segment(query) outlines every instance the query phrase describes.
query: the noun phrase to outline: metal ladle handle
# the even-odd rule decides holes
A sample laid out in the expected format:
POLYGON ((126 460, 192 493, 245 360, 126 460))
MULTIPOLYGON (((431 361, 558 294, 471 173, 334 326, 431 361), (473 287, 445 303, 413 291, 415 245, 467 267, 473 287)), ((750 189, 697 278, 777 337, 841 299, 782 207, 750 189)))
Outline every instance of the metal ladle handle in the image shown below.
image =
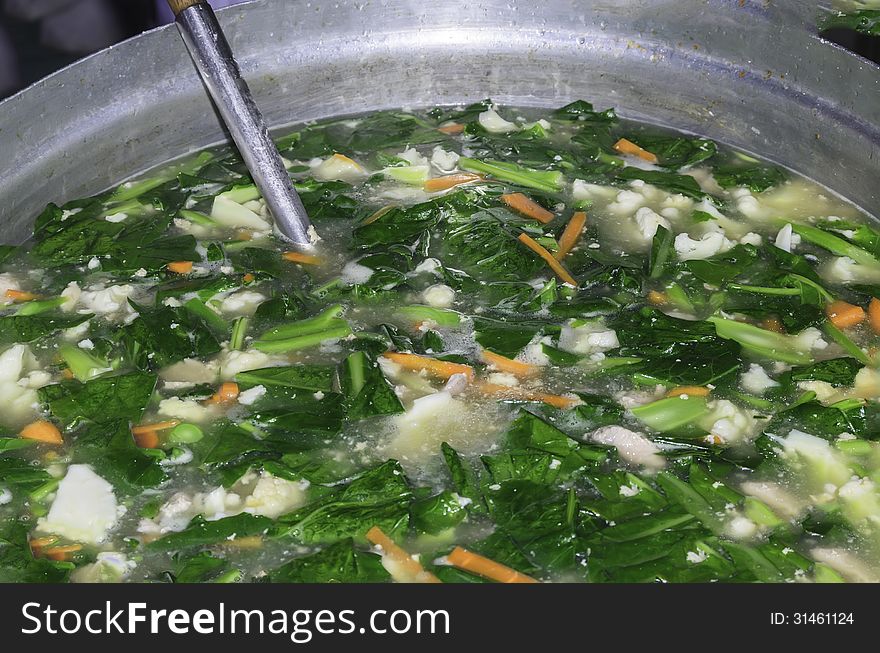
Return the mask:
POLYGON ((275 220, 278 230, 293 243, 303 248, 309 248, 317 238, 301 200, 297 194, 278 150, 271 138, 263 118, 240 71, 228 42, 210 5, 206 0, 168 0, 180 32, 205 85, 230 133, 245 163, 275 220))

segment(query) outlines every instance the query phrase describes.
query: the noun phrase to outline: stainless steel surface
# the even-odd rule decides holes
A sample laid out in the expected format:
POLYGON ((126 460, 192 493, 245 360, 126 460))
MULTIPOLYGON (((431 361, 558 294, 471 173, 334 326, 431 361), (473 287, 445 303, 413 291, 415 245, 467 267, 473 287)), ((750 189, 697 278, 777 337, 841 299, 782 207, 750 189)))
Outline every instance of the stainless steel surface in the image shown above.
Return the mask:
MULTIPOLYGON (((601 107, 617 106, 622 115, 696 132, 765 156, 811 177, 880 216, 880 69, 817 38, 812 24, 817 5, 810 1, 720 0, 476 0, 466 3, 426 3, 421 0, 351 0, 317 1, 261 0, 217 13, 269 125, 383 108, 458 103, 490 96, 503 103, 552 107, 582 96, 601 107)), ((102 190, 139 171, 224 139, 224 131, 191 64, 180 56, 179 34, 172 28, 155 31, 98 54, 42 82, 0 105, 0 150, 3 154, 0 195, 1 242, 24 240, 34 216, 47 201, 62 201, 102 190)))
POLYGON ((202 2, 183 10, 176 17, 176 21, 188 49, 206 87, 214 102, 256 185, 260 190, 274 219, 277 230, 291 242, 303 248, 311 247, 312 239, 309 234, 311 223, 302 202, 294 188, 281 156, 271 138, 267 127, 246 83, 242 78, 233 53, 210 5, 202 2))

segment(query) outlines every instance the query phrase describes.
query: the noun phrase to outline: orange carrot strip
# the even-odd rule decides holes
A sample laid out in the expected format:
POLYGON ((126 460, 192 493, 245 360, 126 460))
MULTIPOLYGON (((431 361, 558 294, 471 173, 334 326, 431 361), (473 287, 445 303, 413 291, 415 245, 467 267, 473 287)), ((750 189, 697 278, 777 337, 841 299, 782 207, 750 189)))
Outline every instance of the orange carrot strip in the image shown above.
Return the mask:
POLYGON ((16 302, 27 302, 39 299, 38 295, 25 291, 11 289, 7 289, 5 293, 6 297, 16 302))
POLYGON ((658 164, 658 159, 656 155, 642 148, 636 144, 624 138, 620 138, 614 145, 613 148, 617 151, 623 154, 633 155, 638 157, 653 164, 658 164))
POLYGON ((463 124, 453 122, 442 126, 437 130, 445 134, 457 134, 463 132, 466 126, 463 124))
POLYGON ((556 260, 550 252, 526 234, 522 232, 517 239, 524 244, 541 257, 561 280, 565 283, 576 287, 578 284, 568 271, 564 268, 560 262, 556 260))
POLYGON ((484 179, 481 175, 470 173, 456 173, 427 180, 423 185, 423 189, 427 192, 437 192, 450 189, 459 185, 475 182, 484 179))
POLYGON ((246 273, 243 277, 243 281, 246 283, 251 283, 255 280, 255 276, 251 273, 246 273))
POLYGON ((517 387, 488 383, 480 383, 477 388, 485 395, 505 399, 541 402, 554 407, 565 410, 570 409, 580 404, 579 400, 567 397, 537 391, 533 391, 517 387))
POLYGON ((144 449, 155 449, 159 448, 160 441, 158 433, 155 431, 148 431, 134 434, 134 439, 137 446, 144 449))
POLYGON ((239 386, 233 382, 226 382, 221 384, 221 385, 215 394, 204 403, 210 404, 225 404, 230 403, 236 400, 240 393, 239 386))
POLYGON ((396 205, 388 205, 383 207, 378 210, 361 222, 361 226, 365 226, 377 221, 383 216, 396 207, 396 205))
POLYGON ((236 240, 243 242, 249 241, 253 239, 253 232, 246 230, 238 230, 235 236, 236 240))
POLYGON ((666 393, 666 397, 678 397, 682 395, 701 397, 709 396, 710 392, 710 389, 702 386, 681 386, 671 389, 666 393))
POLYGON ((500 196, 502 201, 515 211, 527 217, 532 218, 544 224, 551 222, 554 219, 555 215, 532 200, 522 193, 511 193, 500 196))
POLYGON ((870 325, 874 332, 880 334, 880 301, 876 298, 872 298, 869 304, 868 311, 868 316, 870 325))
POLYGON ((20 432, 20 436, 25 439, 34 440, 50 444, 63 444, 63 438, 59 429, 53 424, 47 421, 39 420, 25 426, 20 432))
POLYGON ((282 256, 285 260, 299 264, 312 265, 319 265, 323 262, 320 258, 314 255, 301 253, 299 252, 292 251, 288 252, 285 252, 282 256))
POLYGON ((471 380, 474 376, 474 371, 472 367, 467 365, 449 362, 413 354, 390 352, 386 352, 382 356, 408 370, 419 372, 424 370, 431 375, 445 380, 456 374, 464 374, 471 380))
POLYGON ((30 540, 29 544, 31 549, 36 553, 42 549, 51 545, 58 541, 59 537, 57 536, 47 536, 45 537, 37 538, 30 540))
POLYGON ((192 272, 193 268, 193 263, 190 261, 179 261, 167 264, 167 269, 172 272, 179 274, 188 274, 192 272))
POLYGON ((660 306, 666 304, 668 300, 667 294, 654 290, 650 290, 647 296, 647 300, 649 304, 656 306, 660 306))
POLYGON ((481 353, 482 360, 496 369, 500 371, 510 373, 516 376, 526 377, 532 376, 538 372, 539 368, 535 365, 525 363, 508 358, 484 349, 481 353))
POLYGON ((834 326, 838 328, 847 328, 855 326, 863 322, 866 316, 864 309, 860 307, 841 300, 837 300, 827 305, 825 311, 827 316, 834 326))
POLYGON ((70 559, 72 553, 75 553, 82 550, 82 545, 78 544, 73 544, 69 545, 65 545, 43 550, 44 555, 51 560, 56 561, 66 561, 70 559))
POLYGON ((580 238, 582 232, 586 223, 586 212, 574 212, 559 240, 559 248, 555 255, 556 260, 562 260, 574 247, 580 238))
POLYGON ((181 421, 177 420, 169 420, 167 421, 144 425, 134 426, 131 430, 133 435, 138 435, 153 432, 159 432, 171 429, 179 425, 181 421))
POLYGON ((538 583, 539 581, 531 577, 485 557, 456 546, 446 558, 449 564, 457 568, 503 583, 538 583))
POLYGON ((442 582, 433 574, 425 570, 419 562, 387 536, 379 527, 375 526, 365 533, 367 540, 383 549, 385 556, 392 560, 403 572, 408 579, 404 582, 425 583, 438 583, 442 582))

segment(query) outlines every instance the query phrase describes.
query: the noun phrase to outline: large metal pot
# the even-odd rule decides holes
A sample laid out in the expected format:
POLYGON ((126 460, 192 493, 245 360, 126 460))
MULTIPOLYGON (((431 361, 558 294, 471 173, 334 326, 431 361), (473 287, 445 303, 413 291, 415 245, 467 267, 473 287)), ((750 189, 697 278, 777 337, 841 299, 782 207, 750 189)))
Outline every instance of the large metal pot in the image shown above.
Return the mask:
MULTIPOLYGON (((619 109, 620 114, 700 133, 769 158, 817 180, 876 215, 880 210, 880 69, 814 36, 815 3, 790 0, 610 0, 473 0, 469 2, 426 3, 422 0, 348 0, 320 1, 260 0, 221 11, 221 18, 268 120, 274 125, 381 108, 456 103, 488 97, 513 105, 556 106, 579 97, 619 109)), ((0 243, 25 240, 32 219, 48 201, 60 202, 103 190, 131 175, 185 153, 224 140, 224 134, 174 27, 150 32, 88 58, 0 104, 0 149, 3 171, 0 175, 0 243)))

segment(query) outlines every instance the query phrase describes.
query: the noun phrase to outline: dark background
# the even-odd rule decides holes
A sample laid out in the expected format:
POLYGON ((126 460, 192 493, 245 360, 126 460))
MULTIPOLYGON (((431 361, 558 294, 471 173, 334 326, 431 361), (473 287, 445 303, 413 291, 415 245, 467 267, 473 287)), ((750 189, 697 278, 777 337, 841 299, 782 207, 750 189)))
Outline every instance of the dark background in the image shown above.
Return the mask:
MULTIPOLYGON (((168 21, 168 11, 164 1, 150 0, 0 0, 0 98, 7 96, 84 56, 168 21)), ((848 30, 835 29, 824 33, 825 37, 880 64, 880 37, 862 35, 848 30)), ((216 7, 242 0, 215 0, 211 3, 216 7)))

